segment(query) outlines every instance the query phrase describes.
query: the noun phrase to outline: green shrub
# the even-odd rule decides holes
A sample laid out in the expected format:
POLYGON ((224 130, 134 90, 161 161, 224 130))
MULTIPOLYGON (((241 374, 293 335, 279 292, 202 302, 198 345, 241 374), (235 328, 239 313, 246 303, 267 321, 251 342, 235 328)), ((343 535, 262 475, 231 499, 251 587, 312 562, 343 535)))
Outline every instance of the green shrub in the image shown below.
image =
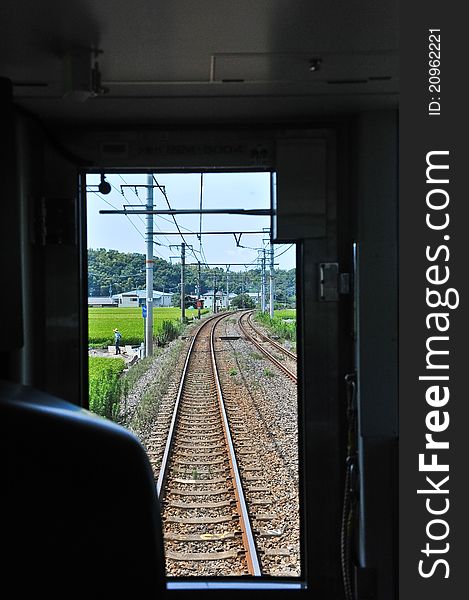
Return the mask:
POLYGON ((180 322, 175 321, 163 320, 161 324, 160 330, 156 337, 156 341, 157 345, 165 345, 171 341, 177 338, 180 333, 181 333, 182 325, 180 322))
MULTIPOLYGON (((149 381, 134 411, 126 417, 126 426, 134 432, 140 437, 149 431, 158 413, 160 403, 162 399, 167 391, 183 348, 183 342, 179 339, 160 357, 157 353, 157 358, 162 361, 161 366, 156 376, 149 381)), ((152 364, 156 357, 155 354, 153 357, 143 360, 148 361, 145 369, 152 364)), ((137 363, 129 372, 125 379, 131 374, 137 363)))
POLYGON ((274 313, 274 317, 272 320, 268 313, 257 312, 254 319, 272 330, 278 336, 283 339, 295 342, 296 340, 296 328, 295 311, 287 310, 289 311, 279 311, 279 314, 274 313))
POLYGON ((119 409, 119 405, 122 389, 121 374, 125 367, 125 361, 121 358, 113 358, 89 357, 89 407, 91 411, 101 416, 114 420, 118 419, 119 409))

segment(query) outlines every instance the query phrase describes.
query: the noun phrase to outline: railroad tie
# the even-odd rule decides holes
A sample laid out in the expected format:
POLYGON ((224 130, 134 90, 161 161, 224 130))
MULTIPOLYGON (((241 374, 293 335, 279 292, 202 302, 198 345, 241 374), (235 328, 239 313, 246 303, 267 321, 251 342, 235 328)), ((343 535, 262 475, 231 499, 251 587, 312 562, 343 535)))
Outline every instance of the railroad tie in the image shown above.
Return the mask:
POLYGON ((209 525, 221 523, 229 522, 238 517, 231 515, 224 515, 226 516, 214 517, 192 517, 188 518, 182 517, 163 517, 164 522, 171 523, 194 524, 202 524, 209 525))
POLYGON ((166 552, 166 558, 177 561, 213 561, 224 560, 232 558, 237 558, 241 552, 237 550, 231 550, 229 551, 220 552, 188 553, 181 553, 169 551, 166 552))
POLYGON ((209 479, 203 479, 205 480, 197 479, 190 479, 178 478, 176 477, 172 480, 175 482, 185 484, 208 484, 223 483, 229 480, 229 477, 220 477, 209 479))
POLYGON ((218 488, 213 490, 184 490, 172 489, 171 494, 183 496, 208 496, 226 494, 232 492, 227 488, 218 488))
POLYGON ((261 553, 268 557, 271 556, 290 556, 291 553, 289 549, 284 548, 282 549, 270 549, 260 550, 261 553))
POLYGON ((214 465, 223 463, 227 460, 226 457, 222 457, 217 459, 211 460, 205 460, 195 459, 195 458, 191 460, 187 459, 183 459, 181 460, 178 456, 175 461, 177 464, 190 465, 214 465))
POLYGON ((188 534, 182 534, 168 533, 164 535, 165 540, 172 541, 178 541, 182 542, 189 541, 202 541, 206 542, 213 541, 218 541, 228 539, 234 539, 235 533, 226 531, 221 533, 210 533, 188 534))
POLYGON ((216 508, 229 507, 235 501, 228 501, 210 502, 205 503, 203 502, 188 503, 175 501, 169 501, 166 505, 172 508, 193 509, 216 508))

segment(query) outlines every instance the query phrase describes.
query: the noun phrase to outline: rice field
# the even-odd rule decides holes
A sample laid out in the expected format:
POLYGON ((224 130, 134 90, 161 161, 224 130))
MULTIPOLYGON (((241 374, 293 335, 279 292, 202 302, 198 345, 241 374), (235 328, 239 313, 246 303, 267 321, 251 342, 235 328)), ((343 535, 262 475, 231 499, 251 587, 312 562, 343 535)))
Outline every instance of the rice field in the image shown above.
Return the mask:
MULTIPOLYGON (((122 335, 121 345, 138 345, 144 341, 144 320, 142 316, 141 308, 90 308, 88 314, 89 323, 88 330, 88 340, 91 347, 114 345, 114 336, 113 329, 118 328, 122 335)), ((163 326, 163 321, 171 321, 179 323, 180 319, 180 309, 176 307, 167 307, 165 308, 154 308, 153 313, 154 333, 155 337, 162 332, 163 326)))
POLYGON ((116 419, 119 409, 119 402, 122 386, 121 378, 120 376, 125 367, 125 362, 121 357, 113 358, 89 357, 89 407, 91 411, 97 414, 110 419, 116 419))

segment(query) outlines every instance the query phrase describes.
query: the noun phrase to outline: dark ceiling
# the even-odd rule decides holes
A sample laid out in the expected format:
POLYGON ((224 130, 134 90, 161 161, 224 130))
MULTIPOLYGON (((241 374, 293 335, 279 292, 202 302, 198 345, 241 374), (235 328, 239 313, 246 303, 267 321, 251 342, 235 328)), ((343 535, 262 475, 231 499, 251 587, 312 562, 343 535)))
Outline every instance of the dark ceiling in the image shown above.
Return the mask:
POLYGON ((398 14, 396 0, 350 0, 346 2, 322 0, 71 0, 4 0, 0 9, 0 76, 12 79, 17 103, 49 121, 158 123, 173 122, 265 121, 275 119, 302 119, 329 114, 398 106, 398 14), (87 77, 91 71, 90 48, 103 50, 97 59, 105 94, 79 93, 78 78, 67 78, 69 65, 85 64, 87 77), (85 63, 70 58, 78 51, 85 51, 85 63), (63 98, 66 90, 75 92, 63 98), (320 58, 319 69, 313 70, 320 58))

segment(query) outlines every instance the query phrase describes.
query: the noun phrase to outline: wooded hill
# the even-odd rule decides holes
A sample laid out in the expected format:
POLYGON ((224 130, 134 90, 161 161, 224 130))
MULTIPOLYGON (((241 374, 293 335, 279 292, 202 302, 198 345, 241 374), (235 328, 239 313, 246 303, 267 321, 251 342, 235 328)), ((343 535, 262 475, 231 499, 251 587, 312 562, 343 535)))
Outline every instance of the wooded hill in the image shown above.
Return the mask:
MULTIPOLYGON (((88 295, 104 297, 134 289, 145 289, 145 255, 137 253, 124 253, 114 250, 100 249, 88 249, 88 295)), ((177 293, 179 290, 181 271, 180 265, 171 263, 159 258, 155 258, 154 269, 154 290, 177 293)), ((245 292, 257 293, 260 289, 261 281, 261 271, 258 267, 241 272, 229 272, 229 291, 238 294, 245 292)), ((275 293, 276 301, 280 303, 291 303, 295 301, 295 269, 287 270, 275 269, 275 293)), ((201 268, 201 293, 213 289, 215 276, 217 289, 226 290, 226 270, 219 268, 201 268)), ((186 293, 195 294, 197 283, 197 266, 187 266, 185 271, 186 293)), ((268 287, 268 271, 266 279, 268 287)))

